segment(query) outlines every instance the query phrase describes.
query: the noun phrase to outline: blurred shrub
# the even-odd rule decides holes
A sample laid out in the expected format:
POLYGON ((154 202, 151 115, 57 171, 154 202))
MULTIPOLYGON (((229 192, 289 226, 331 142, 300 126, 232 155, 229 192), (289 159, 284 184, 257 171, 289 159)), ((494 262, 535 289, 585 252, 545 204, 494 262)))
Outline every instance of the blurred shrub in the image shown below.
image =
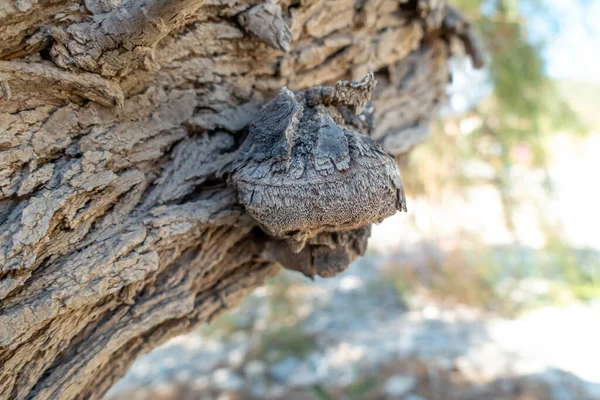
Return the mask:
MULTIPOLYGON (((488 64, 483 72, 475 73, 466 60, 457 59, 453 64, 453 74, 457 83, 452 87, 451 104, 463 106, 446 109, 435 125, 430 140, 415 149, 404 162, 403 180, 410 195, 426 197, 432 203, 443 204, 447 196, 462 196, 479 185, 492 185, 500 192, 506 229, 514 233, 515 209, 525 201, 516 192, 515 170, 540 171, 547 177, 538 188, 528 188, 532 193, 539 189, 551 197, 552 182, 546 171, 546 138, 557 133, 580 135, 587 132, 590 125, 598 122, 597 108, 600 104, 597 90, 590 89, 590 85, 576 82, 555 82, 548 76, 544 58, 545 42, 558 32, 560 24, 549 2, 538 0, 451 0, 478 29, 488 56, 488 64), (544 32, 530 32, 531 18, 543 19, 550 28, 544 32), (571 108, 570 104, 577 105, 578 114, 571 108)), ((414 265, 401 265, 388 269, 397 276, 391 278, 399 293, 404 296, 416 285, 441 298, 509 313, 538 304, 558 301, 565 289, 579 299, 588 299, 600 296, 600 262, 596 256, 583 257, 565 243, 559 231, 539 214, 538 222, 544 229, 546 247, 510 266, 510 257, 519 259, 522 252, 516 240, 512 249, 504 249, 501 256, 473 238, 465 237, 459 248, 445 251, 443 255, 431 255, 415 269, 414 265), (527 301, 511 295, 520 284, 519 279, 547 279, 553 283, 547 292, 527 301)), ((574 6, 585 5, 585 0, 576 0, 574 6)))
POLYGON ((462 91, 454 87, 452 97, 467 107, 447 109, 433 129, 431 140, 413 152, 403 175, 407 187, 414 195, 423 194, 437 199, 441 191, 459 192, 468 186, 485 182, 495 184, 502 193, 508 218, 511 214, 510 171, 515 164, 541 168, 545 166, 544 138, 561 130, 577 133, 585 132, 586 128, 559 90, 556 83, 547 76, 543 54, 546 40, 559 29, 557 20, 547 2, 536 0, 456 0, 450 2, 460 9, 476 27, 488 55, 488 62, 480 82, 469 84, 477 75, 465 60, 457 60, 452 64, 454 77, 468 82, 462 91), (548 31, 547 36, 538 34, 535 41, 527 28, 530 16, 543 17, 556 29, 548 31), (466 173, 470 169, 480 169, 481 173, 466 173), (476 166, 490 167, 491 174, 485 169, 476 166))

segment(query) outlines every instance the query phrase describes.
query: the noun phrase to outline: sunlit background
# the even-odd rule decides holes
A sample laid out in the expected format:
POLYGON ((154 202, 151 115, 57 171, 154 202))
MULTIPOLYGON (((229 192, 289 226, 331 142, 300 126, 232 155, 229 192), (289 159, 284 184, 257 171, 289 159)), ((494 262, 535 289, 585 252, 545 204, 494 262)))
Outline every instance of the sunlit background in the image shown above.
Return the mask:
POLYGON ((452 60, 454 82, 448 89, 450 99, 428 141, 399 162, 408 197, 408 213, 398 214, 374 228, 368 255, 337 278, 310 282, 298 274, 286 272, 256 291, 237 309, 193 333, 172 340, 136 362, 128 374, 106 397, 112 399, 439 399, 600 399, 600 188, 600 0, 457 0, 449 2, 463 11, 478 28, 489 57, 487 69, 475 72, 467 59, 452 60))

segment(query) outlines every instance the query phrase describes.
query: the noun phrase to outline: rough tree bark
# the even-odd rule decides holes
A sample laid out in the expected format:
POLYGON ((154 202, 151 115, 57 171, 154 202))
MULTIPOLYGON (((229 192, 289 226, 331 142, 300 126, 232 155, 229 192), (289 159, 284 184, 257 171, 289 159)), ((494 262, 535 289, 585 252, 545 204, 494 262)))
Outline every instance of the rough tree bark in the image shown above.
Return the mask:
POLYGON ((278 271, 278 262, 309 275, 330 276, 342 270, 365 249, 370 224, 406 207, 398 174, 389 154, 403 155, 427 136, 429 122, 444 101, 449 75, 447 61, 450 51, 463 47, 478 66, 482 58, 467 22, 442 0, 0 0, 0 399, 100 398, 138 356, 166 340, 215 317, 278 271))

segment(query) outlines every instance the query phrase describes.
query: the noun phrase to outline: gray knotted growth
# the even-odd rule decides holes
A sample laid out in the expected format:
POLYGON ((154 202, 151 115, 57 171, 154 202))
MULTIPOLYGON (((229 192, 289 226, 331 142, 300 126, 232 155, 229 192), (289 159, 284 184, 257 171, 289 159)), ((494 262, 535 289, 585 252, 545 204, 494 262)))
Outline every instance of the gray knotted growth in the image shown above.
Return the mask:
POLYGON ((287 268, 298 270, 308 275, 330 276, 344 269, 356 257, 363 254, 370 229, 365 229, 370 223, 378 222, 400 210, 405 212, 406 204, 399 173, 393 157, 367 135, 354 130, 348 113, 355 119, 369 99, 375 82, 371 73, 361 82, 338 82, 335 86, 312 88, 295 94, 285 87, 274 99, 263 107, 259 115, 250 125, 248 135, 241 147, 234 167, 233 180, 238 190, 240 202, 270 236, 281 240, 266 245, 265 252, 268 257, 280 262, 287 268))

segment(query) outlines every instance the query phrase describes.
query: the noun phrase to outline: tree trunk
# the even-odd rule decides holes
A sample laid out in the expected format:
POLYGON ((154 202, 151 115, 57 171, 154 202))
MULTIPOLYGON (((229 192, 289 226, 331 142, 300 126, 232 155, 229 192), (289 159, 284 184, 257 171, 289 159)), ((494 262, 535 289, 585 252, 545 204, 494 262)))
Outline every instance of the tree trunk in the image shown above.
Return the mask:
POLYGON ((301 0, 0 0, 0 399, 45 399, 100 398, 140 354, 217 316, 278 271, 278 262, 309 275, 331 276, 364 251, 370 224, 404 207, 402 189, 387 152, 400 156, 426 137, 428 124, 444 100, 449 76, 447 65, 448 52, 462 43, 477 65, 482 59, 466 22, 442 0, 301 0), (296 150, 305 145, 316 155, 303 159, 302 185, 294 186, 296 150), (345 207, 353 197, 364 207, 347 215, 329 206, 345 207), (334 186, 330 178, 344 177, 337 192, 322 194, 334 186), (289 118, 281 102, 302 112, 289 118))

